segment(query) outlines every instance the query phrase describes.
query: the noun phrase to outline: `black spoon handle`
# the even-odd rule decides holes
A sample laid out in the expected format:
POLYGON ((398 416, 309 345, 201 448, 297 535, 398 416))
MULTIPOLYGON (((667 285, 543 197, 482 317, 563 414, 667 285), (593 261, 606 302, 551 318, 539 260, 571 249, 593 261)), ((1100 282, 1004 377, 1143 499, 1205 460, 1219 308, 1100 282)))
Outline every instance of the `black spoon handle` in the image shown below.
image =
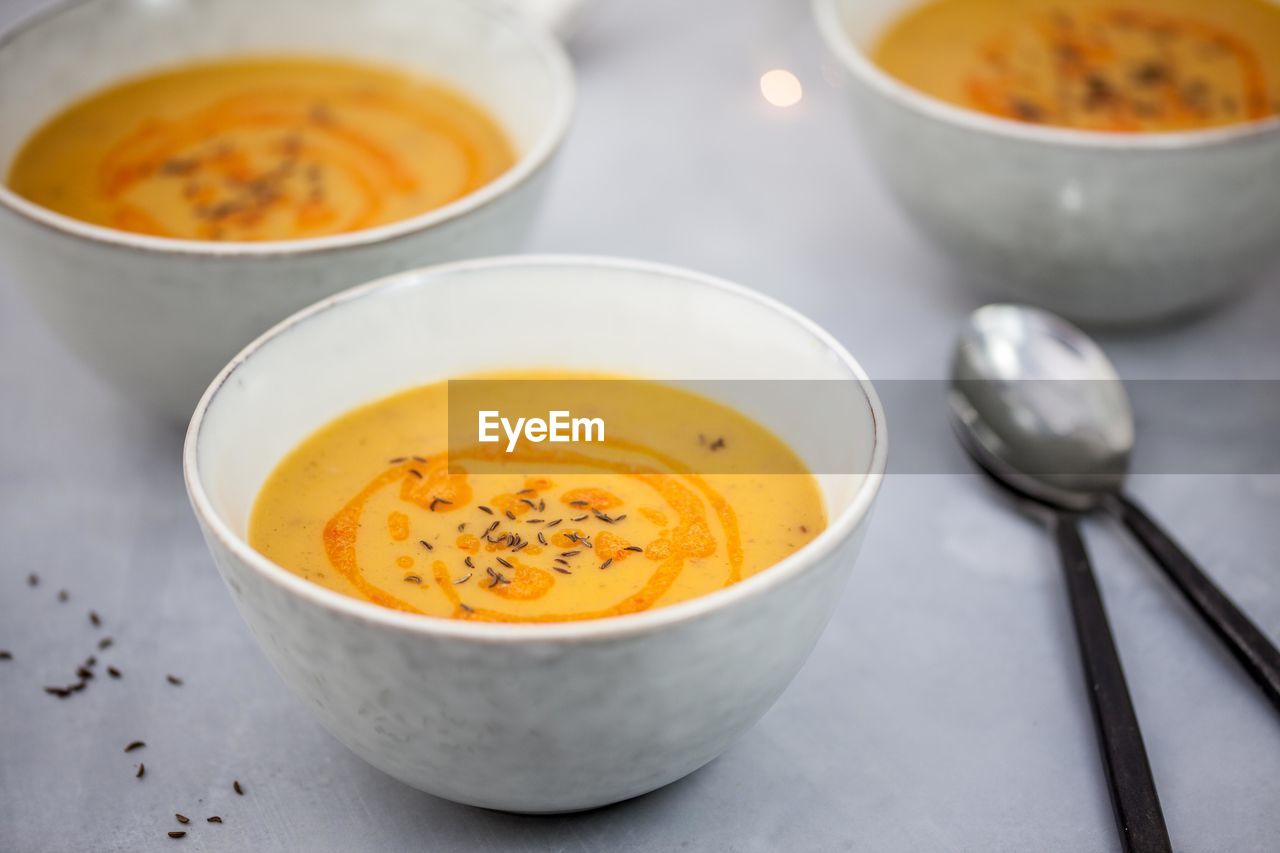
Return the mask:
POLYGON ((1250 620, 1195 563, 1165 531, 1127 496, 1120 494, 1104 502, 1107 509, 1122 520, 1168 577, 1231 652, 1275 707, 1280 711, 1280 652, 1250 620))
POLYGON ((1073 616, 1080 654, 1120 838, 1126 853, 1171 853, 1171 846, 1137 718, 1130 697, 1101 596, 1075 517, 1065 513, 1056 513, 1053 526, 1073 616))

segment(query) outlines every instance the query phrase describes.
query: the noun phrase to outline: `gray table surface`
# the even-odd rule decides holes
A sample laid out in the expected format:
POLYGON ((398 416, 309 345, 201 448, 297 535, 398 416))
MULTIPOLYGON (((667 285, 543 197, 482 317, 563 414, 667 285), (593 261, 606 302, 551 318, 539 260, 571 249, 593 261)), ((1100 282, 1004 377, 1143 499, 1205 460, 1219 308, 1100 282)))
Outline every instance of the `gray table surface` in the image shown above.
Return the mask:
MULTIPOLYGON (((523 818, 458 806, 409 789, 364 764, 327 735, 278 679, 255 646, 212 567, 187 504, 179 469, 180 431, 140 415, 71 359, 37 319, 9 274, 0 289, 0 642, 16 659, 0 663, 0 850, 626 850, 1109 851, 1118 849, 1055 559, 1044 532, 1011 514, 970 475, 889 477, 860 562, 831 624, 804 670, 770 713, 721 758, 685 780, 633 801, 578 816, 523 818), (65 682, 99 636, 86 619, 98 610, 116 646, 99 657, 124 671, 65 702, 41 693, 42 684, 65 682), (196 818, 188 839, 170 842, 174 811, 196 818), (134 738, 149 745, 131 756, 121 751, 134 738)), ((597 0, 571 44, 580 77, 580 109, 530 250, 608 253, 674 262, 735 279, 778 297, 826 325, 877 378, 938 377, 959 319, 979 302, 896 212, 856 144, 804 3, 793 0, 597 0), (793 68, 806 86, 803 104, 786 112, 768 108, 757 92, 759 74, 773 66, 793 68)), ((1280 850, 1280 719, 1116 526, 1097 522, 1087 530, 1178 851, 1280 850)), ((1280 476, 1167 476, 1139 479, 1134 488, 1273 638, 1280 632, 1280 476)), ((1104 339, 1126 377, 1280 378, 1280 277, 1214 314, 1176 327, 1104 339)), ((2 0, 0 25, 41 4, 33 0, 2 0)))

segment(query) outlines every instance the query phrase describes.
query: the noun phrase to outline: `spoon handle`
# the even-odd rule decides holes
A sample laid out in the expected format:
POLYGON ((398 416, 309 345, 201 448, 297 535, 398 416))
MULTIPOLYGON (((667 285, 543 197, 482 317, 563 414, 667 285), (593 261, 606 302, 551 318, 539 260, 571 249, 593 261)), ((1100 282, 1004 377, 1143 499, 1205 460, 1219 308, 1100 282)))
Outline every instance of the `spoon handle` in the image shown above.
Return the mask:
POLYGON ((1122 520, 1168 577, 1231 652, 1275 707, 1280 711, 1280 652, 1253 623, 1196 564, 1163 529, 1126 495, 1120 494, 1105 502, 1107 509, 1122 520))
POLYGON ((1171 846, 1137 718, 1132 704, 1099 589, 1075 517, 1065 513, 1055 513, 1053 526, 1072 611, 1080 654, 1119 834, 1126 853, 1170 853, 1171 846))

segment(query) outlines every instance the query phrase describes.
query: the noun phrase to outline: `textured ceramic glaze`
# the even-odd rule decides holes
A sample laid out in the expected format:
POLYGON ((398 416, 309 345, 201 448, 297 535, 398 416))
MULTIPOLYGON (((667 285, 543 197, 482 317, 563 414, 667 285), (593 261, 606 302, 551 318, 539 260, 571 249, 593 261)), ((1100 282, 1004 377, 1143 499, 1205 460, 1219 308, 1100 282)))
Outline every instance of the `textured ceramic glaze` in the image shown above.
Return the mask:
POLYGON ((7 262, 57 332, 94 369, 147 408, 186 420, 203 388, 230 356, 280 318, 345 287, 412 266, 509 250, 518 247, 537 207, 548 164, 567 128, 572 104, 572 74, 562 49, 543 30, 501 4, 487 0, 224 0, 214 3, 191 0, 80 0, 18 28, 0 42, 0 165, 7 165, 25 138, 41 121, 70 101, 126 76, 201 58, 250 53, 311 53, 344 55, 387 63, 451 82, 492 111, 512 137, 521 157, 515 168, 473 194, 421 216, 382 227, 326 238, 262 244, 207 243, 149 238, 80 223, 38 207, 0 187, 0 242, 7 262))
POLYGON ((1178 134, 1097 134, 1021 124, 980 115, 919 94, 878 70, 864 53, 893 18, 915 4, 916 0, 814 0, 820 31, 842 70, 842 80, 866 145, 901 204, 922 230, 957 261, 967 278, 983 290, 1044 306, 1084 323, 1107 324, 1160 320, 1205 306, 1258 278, 1280 260, 1280 193, 1275 192, 1275 176, 1280 175, 1280 119, 1220 129, 1178 134))
POLYGON ((460 802, 527 813, 578 810, 627 799, 675 780, 713 759, 767 710, 800 668, 819 636, 850 573, 885 466, 884 414, 862 370, 834 340, 794 312, 743 288, 670 268, 593 259, 533 257, 466 263, 398 275, 326 301, 276 327, 234 360, 205 395, 191 424, 184 457, 189 493, 216 563, 248 624, 275 666, 333 734, 367 761, 412 786, 460 802), (667 379, 826 379, 834 394, 847 395, 857 415, 818 434, 802 412, 751 413, 805 456, 816 440, 847 450, 855 473, 819 474, 831 526, 812 542, 772 568, 710 595, 643 613, 577 623, 506 625, 435 619, 387 610, 310 583, 255 554, 243 540, 252 500, 278 458, 314 429, 353 406, 415 383, 522 363, 549 333, 556 342, 555 363, 667 379), (503 305, 477 336, 467 319, 495 304, 503 305), (577 317, 626 316, 619 324, 579 322, 577 317))

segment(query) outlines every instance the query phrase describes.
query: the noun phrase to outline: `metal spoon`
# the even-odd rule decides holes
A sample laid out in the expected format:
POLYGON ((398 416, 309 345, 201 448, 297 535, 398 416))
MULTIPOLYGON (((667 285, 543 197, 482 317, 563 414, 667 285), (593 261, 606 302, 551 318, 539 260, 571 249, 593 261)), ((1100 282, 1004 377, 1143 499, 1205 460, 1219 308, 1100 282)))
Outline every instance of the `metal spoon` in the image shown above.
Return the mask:
POLYGON ((1101 349, 1084 333, 1050 313, 1015 305, 988 305, 972 314, 958 344, 953 364, 952 415, 962 424, 968 445, 998 477, 1051 506, 1080 511, 1102 508, 1121 520, 1274 705, 1280 711, 1280 651, 1185 553, 1180 546, 1122 490, 1135 437, 1131 409, 1121 381, 1101 349))
POLYGON ((1129 853, 1170 853, 1171 846, 1139 727, 1101 597, 1075 517, 1087 504, 1054 500, 1061 493, 1075 497, 1081 483, 1103 488, 1122 481, 1127 453, 1134 432, 1126 404, 1117 406, 1112 382, 1090 382, 1071 390, 1055 382, 1019 382, 1029 377, 1117 378, 1099 350, 1072 328, 1043 312, 1010 306, 988 306, 973 313, 954 354, 949 400, 953 422, 964 446, 991 476, 1016 492, 1042 501, 1059 551, 1100 748, 1122 846, 1129 853), (1079 464, 1062 466, 1064 457, 1079 464))

